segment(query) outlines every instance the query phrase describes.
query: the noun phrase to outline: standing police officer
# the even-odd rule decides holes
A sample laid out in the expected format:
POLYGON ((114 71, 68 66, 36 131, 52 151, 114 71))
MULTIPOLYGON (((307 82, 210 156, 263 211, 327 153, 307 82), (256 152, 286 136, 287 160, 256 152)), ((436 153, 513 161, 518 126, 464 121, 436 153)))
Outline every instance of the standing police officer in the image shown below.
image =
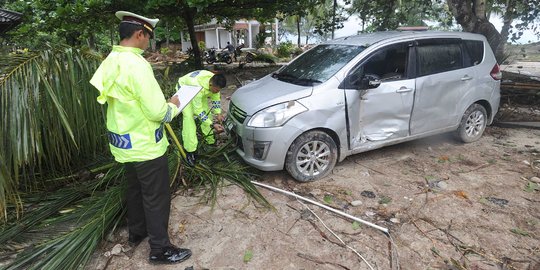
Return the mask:
POLYGON ((148 46, 158 19, 151 19, 125 11, 120 11, 115 14, 121 21, 119 26, 120 46, 113 46, 112 51, 102 63, 90 81, 99 91, 97 101, 101 104, 107 103, 107 126, 110 150, 117 161, 125 164, 126 176, 128 180, 127 201, 127 210, 130 245, 137 245, 148 235, 151 249, 149 259, 151 263, 178 263, 191 257, 191 250, 177 248, 169 242, 168 227, 170 208, 169 176, 166 152, 168 143, 164 129, 164 123, 170 122, 179 112, 180 103, 176 95, 167 102, 154 76, 151 65, 143 58, 142 53, 148 46))
POLYGON ((218 132, 224 131, 221 125, 223 118, 221 114, 221 99, 220 90, 226 86, 226 80, 223 74, 215 74, 206 70, 198 70, 190 73, 179 78, 177 88, 181 92, 181 87, 186 85, 202 87, 202 89, 188 104, 182 111, 183 122, 182 135, 185 150, 187 151, 186 158, 188 165, 195 166, 198 141, 196 132, 197 128, 196 121, 200 124, 200 127, 206 142, 213 145, 215 142, 213 131, 214 128, 218 132), (208 106, 209 98, 212 106, 208 106), (215 125, 213 120, 216 120, 215 125))

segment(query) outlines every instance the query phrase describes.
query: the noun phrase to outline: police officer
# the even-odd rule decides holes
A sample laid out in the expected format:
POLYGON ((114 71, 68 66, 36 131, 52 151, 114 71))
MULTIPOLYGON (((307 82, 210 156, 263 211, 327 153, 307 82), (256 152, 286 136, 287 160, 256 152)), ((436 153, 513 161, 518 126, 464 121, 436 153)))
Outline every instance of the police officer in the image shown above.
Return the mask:
POLYGON ((202 87, 202 89, 182 111, 183 121, 182 136, 187 158, 187 164, 194 167, 196 160, 196 152, 198 144, 197 134, 196 132, 197 128, 196 121, 200 123, 200 127, 206 142, 213 145, 215 142, 213 131, 214 128, 218 132, 224 131, 221 125, 223 118, 221 114, 221 101, 220 90, 226 86, 226 78, 221 74, 215 74, 206 70, 198 70, 190 73, 179 78, 177 88, 181 92, 181 87, 185 85, 202 87), (209 99, 211 103, 211 107, 209 107, 209 99), (216 121, 215 125, 213 120, 216 121))
POLYGON ((178 248, 170 243, 168 233, 168 225, 170 209, 169 174, 166 152, 168 144, 163 124, 169 122, 179 113, 180 102, 175 95, 167 102, 154 76, 151 65, 143 58, 142 53, 148 46, 158 19, 150 19, 130 12, 120 11, 115 14, 121 21, 119 27, 120 45, 112 47, 112 51, 102 63, 90 81, 100 91, 97 100, 101 105, 107 103, 107 117, 106 121, 110 149, 117 162, 125 164, 128 187, 126 195, 130 245, 137 245, 148 235, 151 249, 149 259, 151 263, 175 263, 183 261, 191 256, 191 250, 178 248))

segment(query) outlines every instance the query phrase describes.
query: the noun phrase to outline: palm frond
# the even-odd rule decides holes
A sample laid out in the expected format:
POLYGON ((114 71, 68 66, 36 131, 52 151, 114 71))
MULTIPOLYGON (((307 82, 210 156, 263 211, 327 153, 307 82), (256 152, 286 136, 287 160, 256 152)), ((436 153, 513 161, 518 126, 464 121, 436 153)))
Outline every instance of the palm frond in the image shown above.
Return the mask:
POLYGON ((166 126, 168 133, 172 138, 177 150, 174 152, 182 158, 184 171, 184 177, 191 186, 205 190, 203 198, 213 205, 216 201, 218 192, 223 185, 225 180, 240 187, 249 197, 254 199, 258 203, 265 207, 272 208, 272 206, 250 181, 258 175, 249 172, 250 168, 238 158, 234 141, 229 137, 222 139, 219 146, 211 146, 204 144, 205 140, 199 140, 202 144, 199 151, 200 153, 199 163, 194 167, 188 166, 185 160, 185 153, 181 144, 178 139, 174 130, 168 124, 166 126))
POLYGON ((22 208, 21 203, 20 197, 16 190, 15 181, 12 180, 9 170, 3 161, 4 159, 0 151, 0 211, 2 211, 0 217, 7 217, 8 215, 7 209, 8 207, 7 205, 10 201, 14 207, 14 213, 18 214, 22 208))
POLYGON ((9 263, 5 269, 74 269, 80 267, 86 263, 105 234, 114 229, 120 223, 125 212, 123 205, 123 199, 126 187, 123 171, 123 166, 118 165, 110 168, 103 176, 94 178, 93 180, 78 186, 67 187, 47 196, 28 197, 36 202, 35 209, 27 212, 23 218, 17 222, 3 226, 1 239, 4 253, 14 252, 19 253, 15 260, 9 263))
POLYGON ((95 100, 96 92, 88 82, 99 63, 97 55, 89 52, 83 52, 67 47, 22 54, 12 54, 0 57, 0 111, 2 119, 0 126, 0 154, 2 161, 3 172, 0 181, 0 219, 5 218, 5 208, 8 203, 13 203, 17 196, 16 191, 12 187, 17 186, 29 191, 43 183, 34 180, 36 175, 46 171, 64 171, 105 150, 104 121, 104 111, 95 100))

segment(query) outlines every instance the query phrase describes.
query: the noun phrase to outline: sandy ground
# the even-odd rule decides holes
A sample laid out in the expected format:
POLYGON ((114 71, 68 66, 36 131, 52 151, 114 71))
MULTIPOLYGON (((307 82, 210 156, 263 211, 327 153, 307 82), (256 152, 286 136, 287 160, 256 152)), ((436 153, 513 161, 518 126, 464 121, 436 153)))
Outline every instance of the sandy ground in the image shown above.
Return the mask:
MULTIPOLYGON (((290 191, 378 225, 389 229, 393 244, 388 236, 378 230, 337 215, 316 206, 302 203, 294 198, 264 189, 259 190, 276 207, 274 211, 255 206, 236 185, 224 187, 215 208, 199 203, 200 197, 190 191, 181 191, 173 198, 169 230, 173 243, 193 250, 193 257, 181 264, 154 266, 148 263, 149 246, 145 241, 133 250, 128 248, 126 227, 110 236, 95 254, 87 269, 389 269, 409 269, 540 270, 540 130, 488 127, 483 137, 477 142, 470 144, 459 143, 449 134, 443 134, 348 157, 336 167, 328 177, 312 183, 297 183, 285 172, 261 172, 260 182, 290 191), (344 246, 332 233, 344 241, 344 246)), ((260 76, 276 69, 272 67, 265 71, 242 70, 227 74, 231 86, 223 91, 223 103, 227 104, 226 97, 247 79, 260 76)))
POLYGON ((261 193, 277 208, 273 211, 254 206, 236 186, 224 187, 215 209, 199 203, 199 197, 188 192, 180 193, 173 199, 170 226, 171 239, 175 244, 192 249, 193 257, 179 265, 153 266, 147 262, 149 247, 145 241, 135 249, 106 258, 105 253, 118 243, 127 248, 127 234, 124 228, 111 238, 95 256, 87 269, 184 269, 191 266, 195 269, 371 269, 352 249, 356 251, 375 269, 397 269, 398 262, 401 269, 463 269, 506 269, 540 269, 540 191, 536 189, 540 174, 540 130, 518 129, 505 129, 490 127, 480 141, 470 144, 460 144, 448 133, 352 156, 337 165, 332 174, 322 180, 310 183, 298 183, 284 172, 262 173, 260 181, 301 195, 389 229, 396 245, 390 245, 390 240, 384 233, 364 225, 360 225, 316 206, 303 204, 291 197, 263 189, 261 193), (324 227, 323 222, 350 247, 345 247, 324 227))

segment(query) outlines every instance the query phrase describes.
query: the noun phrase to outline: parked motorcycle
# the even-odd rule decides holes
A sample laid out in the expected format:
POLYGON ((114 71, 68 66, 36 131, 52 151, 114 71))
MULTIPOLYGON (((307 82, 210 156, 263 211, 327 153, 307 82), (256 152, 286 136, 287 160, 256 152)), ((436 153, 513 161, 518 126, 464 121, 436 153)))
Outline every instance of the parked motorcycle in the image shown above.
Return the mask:
POLYGON ((228 64, 232 64, 233 60, 230 54, 226 51, 217 52, 214 48, 213 48, 204 52, 203 58, 208 64, 212 64, 215 62, 224 62, 228 64))
POLYGON ((245 52, 241 49, 245 47, 245 45, 244 44, 240 44, 240 45, 236 47, 234 54, 235 54, 235 59, 239 59, 241 56, 245 54, 245 58, 244 56, 245 62, 250 63, 253 61, 256 56, 256 54, 252 52, 247 51, 245 52))

